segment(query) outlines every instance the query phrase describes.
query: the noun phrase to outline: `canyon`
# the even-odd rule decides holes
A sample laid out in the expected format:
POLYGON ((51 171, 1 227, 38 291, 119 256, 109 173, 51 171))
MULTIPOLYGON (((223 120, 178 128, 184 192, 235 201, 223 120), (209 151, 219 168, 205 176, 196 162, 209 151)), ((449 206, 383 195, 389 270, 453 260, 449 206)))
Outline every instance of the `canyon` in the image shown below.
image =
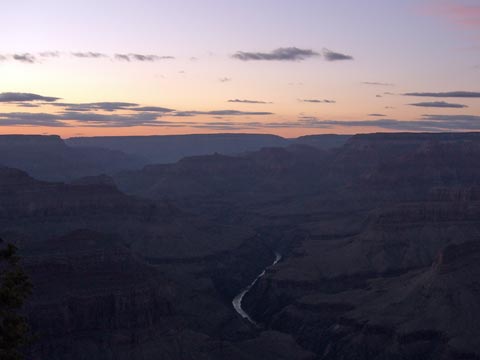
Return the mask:
POLYGON ((20 247, 23 265, 33 281, 34 292, 24 308, 36 339, 26 351, 27 359, 144 359, 480 359, 480 334, 478 306, 480 295, 480 136, 476 133, 380 133, 347 137, 319 136, 290 139, 266 136, 235 135, 235 146, 224 147, 230 136, 214 138, 149 139, 93 138, 62 140, 56 137, 0 137, 1 149, 15 149, 0 158, 0 238, 20 247), (239 306, 251 318, 246 320, 232 307, 232 300, 242 293, 239 306), (41 152, 40 162, 32 149, 55 147, 41 152), (191 144, 183 148, 172 145, 173 140, 191 144), (169 146, 179 150, 161 159, 169 146), (282 260, 269 267, 277 259, 275 253, 282 254, 282 260), (86 156, 94 149, 102 156, 86 156))

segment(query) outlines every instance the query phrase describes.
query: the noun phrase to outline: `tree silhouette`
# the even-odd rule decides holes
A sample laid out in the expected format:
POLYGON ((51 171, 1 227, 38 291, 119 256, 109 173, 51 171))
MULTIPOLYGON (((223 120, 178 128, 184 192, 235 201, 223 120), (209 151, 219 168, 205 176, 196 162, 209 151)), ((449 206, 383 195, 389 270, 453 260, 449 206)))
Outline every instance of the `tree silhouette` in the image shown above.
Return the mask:
MULTIPOLYGON (((13 244, 8 244, 0 249, 0 359, 5 360, 19 360, 23 359, 20 349, 28 343, 30 330, 26 320, 20 312, 26 298, 30 295, 32 286, 28 277, 23 270, 19 263, 20 259, 17 254, 17 249, 13 244)), ((0 238, 0 244, 4 243, 0 238)))

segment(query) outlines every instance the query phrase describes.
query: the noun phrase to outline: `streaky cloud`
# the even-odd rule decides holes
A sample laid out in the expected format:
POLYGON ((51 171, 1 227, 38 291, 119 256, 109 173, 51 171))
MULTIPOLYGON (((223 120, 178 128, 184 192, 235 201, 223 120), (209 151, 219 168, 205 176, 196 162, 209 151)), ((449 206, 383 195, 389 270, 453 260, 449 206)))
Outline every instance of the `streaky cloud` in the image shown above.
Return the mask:
POLYGON ((68 125, 58 119, 57 115, 53 114, 43 113, 33 113, 15 112, 13 113, 0 113, 0 127, 5 126, 28 126, 33 127, 37 126, 44 127, 67 127, 68 125))
POLYGON ((312 103, 320 103, 333 104, 337 102, 334 100, 322 99, 300 99, 301 102, 312 103))
POLYGON ((29 108, 36 108, 41 107, 39 106, 41 105, 32 103, 24 102, 26 103, 18 102, 20 103, 16 103, 14 104, 18 107, 29 108))
POLYGON ((55 58, 60 57, 60 52, 56 51, 44 51, 46 52, 41 52, 38 54, 40 57, 47 58, 55 58))
POLYGON ((331 62, 336 61, 354 60, 353 56, 348 55, 341 53, 335 52, 328 49, 323 49, 323 55, 326 60, 331 62))
POLYGON ((21 54, 13 54, 12 57, 15 60, 20 62, 32 64, 37 62, 37 60, 35 56, 33 54, 29 53, 23 53, 21 54))
POLYGON ((58 102, 51 104, 52 106, 61 107, 68 111, 84 111, 82 112, 101 110, 110 112, 118 110, 129 110, 130 108, 140 106, 136 103, 122 102, 105 102, 83 103, 60 103, 58 102))
POLYGON ((253 115, 257 115, 261 116, 266 115, 273 115, 273 113, 271 112, 249 112, 234 110, 219 110, 215 111, 210 111, 205 114, 210 115, 230 116, 253 115))
POLYGON ((139 113, 127 115, 109 115, 94 113, 64 112, 60 114, 16 112, 14 113, 0 113, 0 126, 13 126, 11 125, 25 126, 69 127, 75 126, 94 127, 123 127, 146 126, 160 126, 168 122, 157 120, 162 114, 152 113, 139 113))
POLYGON ((163 107, 149 106, 145 106, 143 107, 139 107, 131 108, 131 110, 147 112, 158 112, 163 113, 163 112, 167 113, 175 111, 174 109, 165 108, 163 107))
POLYGON ((60 99, 61 98, 55 97, 51 97, 30 93, 7 92, 3 92, 5 93, 0 93, 0 102, 8 103, 13 102, 28 102, 35 101, 54 102, 60 99))
POLYGON ((169 108, 154 106, 141 106, 137 103, 123 102, 105 102, 83 103, 69 103, 57 102, 48 105, 64 108, 62 109, 66 111, 84 112, 95 111, 102 111, 113 112, 119 110, 123 110, 141 112, 153 112, 164 113, 173 112, 174 110, 169 108))
POLYGON ((91 58, 95 59, 100 58, 104 58, 108 57, 106 54, 97 52, 71 52, 72 56, 79 58, 91 58))
MULTIPOLYGON (((183 127, 209 129, 234 130, 249 129, 292 128, 329 129, 337 127, 354 128, 371 128, 398 131, 425 131, 434 132, 457 131, 480 131, 480 116, 474 115, 423 115, 421 119, 413 120, 380 119, 376 120, 321 120, 315 117, 303 116, 296 121, 272 122, 250 121, 201 121, 197 122, 189 121, 173 121, 159 120, 165 113, 139 113, 124 115, 89 113, 67 112, 58 114, 38 113, 15 113, 0 113, 0 126, 13 126, 70 127, 76 126, 85 127, 97 127, 112 128, 141 126, 182 128, 183 127)), ((232 110, 218 110, 220 111, 199 112, 195 111, 189 112, 189 116, 210 114, 218 118, 222 116, 264 114, 258 113, 243 112, 232 110)))
POLYGON ((424 102, 408 104, 411 106, 422 107, 427 107, 446 108, 467 108, 468 106, 463 104, 449 103, 448 103, 444 101, 441 101, 437 102, 424 102))
POLYGON ((161 60, 174 59, 174 57, 172 56, 168 56, 148 55, 131 53, 129 54, 115 54, 114 58, 117 60, 130 62, 133 61, 148 62, 152 62, 161 60))
POLYGON ((361 83, 365 85, 378 86, 382 86, 389 87, 396 86, 392 83, 376 82, 363 82, 361 83))
POLYGON ((240 99, 231 99, 227 101, 230 103, 237 103, 254 104, 273 104, 270 102, 260 101, 256 100, 240 99))
POLYGON ((129 55, 123 54, 115 54, 115 59, 118 60, 125 61, 129 61, 127 62, 131 61, 129 55))
POLYGON ((234 110, 215 110, 213 111, 180 111, 173 114, 174 116, 183 117, 190 117, 200 115, 206 115, 227 116, 255 116, 274 115, 270 112, 254 112, 234 110))
POLYGON ((405 96, 428 97, 458 98, 480 98, 480 92, 464 91, 453 91, 451 92, 413 92, 402 94, 405 96))
POLYGON ((424 117, 423 118, 428 120, 447 121, 469 122, 479 122, 480 124, 480 116, 476 115, 454 115, 430 114, 426 114, 422 116, 424 117))
POLYGON ((320 54, 310 49, 302 49, 295 47, 287 47, 285 48, 278 48, 270 52, 249 52, 239 51, 231 56, 234 58, 243 61, 301 61, 305 60, 309 58, 316 57, 320 56, 320 54))

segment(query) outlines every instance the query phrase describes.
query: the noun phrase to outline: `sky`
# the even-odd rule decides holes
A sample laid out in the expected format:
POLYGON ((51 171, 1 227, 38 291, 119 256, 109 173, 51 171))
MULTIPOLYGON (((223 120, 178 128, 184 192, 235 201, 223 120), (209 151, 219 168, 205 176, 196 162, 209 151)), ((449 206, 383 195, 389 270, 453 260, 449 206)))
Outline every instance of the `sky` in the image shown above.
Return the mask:
POLYGON ((3 31, 0 43, 0 134, 58 134, 63 137, 107 135, 147 135, 232 132, 276 134, 287 137, 326 133, 344 134, 399 131, 480 131, 480 0, 192 0, 91 0, 75 1, 45 0, 17 0, 2 3, 0 22, 3 31))

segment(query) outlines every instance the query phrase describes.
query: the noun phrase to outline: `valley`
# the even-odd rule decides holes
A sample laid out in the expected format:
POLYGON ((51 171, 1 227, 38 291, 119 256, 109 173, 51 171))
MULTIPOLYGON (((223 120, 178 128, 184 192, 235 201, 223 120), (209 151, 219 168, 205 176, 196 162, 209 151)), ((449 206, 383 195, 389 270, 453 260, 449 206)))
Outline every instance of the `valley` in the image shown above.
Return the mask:
MULTIPOLYGON (((437 134, 375 134, 346 137, 343 143, 332 143, 330 137, 288 141, 251 148, 251 137, 236 151, 200 153, 176 161, 89 170, 76 177, 47 153, 31 172, 35 159, 28 149, 14 152, 22 155, 22 162, 10 160, 0 167, 0 237, 19 246, 23 264, 35 287, 25 310, 37 339, 27 350, 27 358, 60 360, 163 359, 480 359, 477 305, 480 300, 479 254, 480 234, 480 136, 475 133, 437 134)), ((140 153, 128 153, 127 144, 121 149, 104 148, 103 152, 120 151, 124 158, 138 158, 140 153)), ((121 143, 118 137, 104 142, 121 143)))

